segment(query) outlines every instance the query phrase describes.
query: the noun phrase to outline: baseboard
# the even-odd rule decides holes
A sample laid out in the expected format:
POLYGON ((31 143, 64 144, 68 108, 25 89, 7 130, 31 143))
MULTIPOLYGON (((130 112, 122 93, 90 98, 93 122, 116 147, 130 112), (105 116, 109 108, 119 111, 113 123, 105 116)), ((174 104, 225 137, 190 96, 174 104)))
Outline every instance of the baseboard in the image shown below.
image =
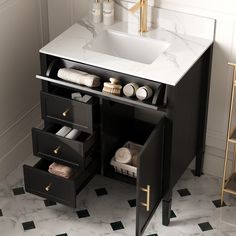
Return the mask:
POLYGON ((8 129, 0 138, 0 149, 1 147, 0 156, 0 180, 6 176, 12 171, 29 156, 32 152, 31 129, 34 126, 38 126, 41 124, 40 113, 40 107, 38 103, 23 116, 19 120, 15 122, 13 126, 8 129))
POLYGON ((2 158, 0 160, 0 180, 1 180, 5 177, 11 172, 18 166, 32 153, 31 134, 29 133, 23 140, 16 145, 14 149, 13 149, 6 155, 2 158))
MULTIPOLYGON (((218 177, 222 177, 223 175, 224 161, 224 157, 225 153, 224 150, 209 146, 206 147, 206 148, 204 160, 203 171, 204 174, 207 174, 218 177)), ((231 168, 232 162, 233 153, 231 151, 229 154, 228 168, 227 173, 229 173, 231 168)), ((192 160, 194 161, 190 164, 189 168, 194 169, 195 167, 195 160, 192 160)))

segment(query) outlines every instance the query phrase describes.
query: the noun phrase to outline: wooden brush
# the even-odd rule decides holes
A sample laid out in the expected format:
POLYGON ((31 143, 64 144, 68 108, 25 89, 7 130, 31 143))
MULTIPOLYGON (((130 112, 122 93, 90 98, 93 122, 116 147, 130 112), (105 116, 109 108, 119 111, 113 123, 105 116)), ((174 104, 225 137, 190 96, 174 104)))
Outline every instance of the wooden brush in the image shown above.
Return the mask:
POLYGON ((104 85, 103 90, 101 90, 105 93, 109 93, 115 95, 120 95, 122 87, 119 83, 119 80, 115 78, 111 78, 109 79, 110 83, 109 82, 105 82, 104 85))

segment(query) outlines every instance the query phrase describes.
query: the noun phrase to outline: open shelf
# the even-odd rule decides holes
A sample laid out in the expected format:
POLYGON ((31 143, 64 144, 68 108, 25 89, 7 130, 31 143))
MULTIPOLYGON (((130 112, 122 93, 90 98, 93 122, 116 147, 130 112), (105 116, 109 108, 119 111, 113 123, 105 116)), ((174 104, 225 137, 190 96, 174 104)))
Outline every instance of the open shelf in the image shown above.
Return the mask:
POLYGON ((236 173, 233 173, 229 178, 226 183, 224 191, 227 192, 231 193, 236 195, 236 173))
MULTIPOLYGON (((84 65, 80 63, 67 60, 63 59, 54 59, 50 64, 47 69, 45 75, 37 75, 36 78, 42 80, 54 83, 55 84, 64 86, 87 93, 91 95, 99 97, 103 97, 111 101, 117 101, 124 104, 131 105, 135 107, 141 107, 150 109, 155 110, 165 107, 165 101, 166 85, 160 83, 149 81, 145 81, 145 85, 149 85, 153 91, 153 95, 151 98, 144 101, 141 101, 136 98, 131 98, 127 97, 122 94, 118 96, 112 94, 102 93, 103 82, 107 82, 110 77, 114 77, 118 76, 111 71, 105 71, 100 68, 96 68, 96 71, 94 71, 94 68, 90 68, 89 65, 84 65), (80 70, 89 73, 98 75, 102 81, 102 85, 97 88, 92 88, 81 85, 63 80, 57 77, 57 73, 60 68, 72 68, 80 70)), ((141 85, 144 85, 139 78, 134 78, 129 75, 122 75, 121 77, 119 73, 119 79, 124 84, 131 82, 135 82, 141 85)))

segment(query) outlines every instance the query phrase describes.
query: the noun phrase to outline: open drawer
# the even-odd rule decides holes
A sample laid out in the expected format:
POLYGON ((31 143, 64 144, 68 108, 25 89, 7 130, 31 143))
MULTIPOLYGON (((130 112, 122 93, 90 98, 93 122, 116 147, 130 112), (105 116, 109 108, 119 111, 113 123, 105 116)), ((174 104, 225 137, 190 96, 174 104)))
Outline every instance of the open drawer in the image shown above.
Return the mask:
POLYGON ((57 202, 76 208, 76 196, 91 179, 97 172, 99 168, 99 164, 96 159, 92 162, 86 170, 80 172, 76 170, 73 175, 68 179, 49 173, 48 170, 49 167, 52 162, 46 160, 42 159, 33 167, 26 165, 23 166, 24 173, 25 187, 26 191, 48 199, 57 202))
POLYGON ((70 139, 56 135, 56 132, 63 126, 55 124, 51 124, 42 129, 32 128, 33 150, 34 155, 45 158, 51 161, 60 162, 72 166, 81 167, 82 169, 86 168, 89 163, 91 162, 91 158, 88 154, 95 144, 96 138, 96 133, 90 134, 83 132, 80 133, 78 137, 74 140, 75 139, 70 139))
POLYGON ((98 109, 98 99, 93 97, 91 100, 85 103, 70 99, 69 97, 61 96, 58 93, 52 94, 44 92, 41 92, 41 102, 42 118, 47 121, 52 122, 54 121, 63 125, 68 125, 85 132, 92 133, 94 129, 95 120, 99 115, 95 113, 98 109))

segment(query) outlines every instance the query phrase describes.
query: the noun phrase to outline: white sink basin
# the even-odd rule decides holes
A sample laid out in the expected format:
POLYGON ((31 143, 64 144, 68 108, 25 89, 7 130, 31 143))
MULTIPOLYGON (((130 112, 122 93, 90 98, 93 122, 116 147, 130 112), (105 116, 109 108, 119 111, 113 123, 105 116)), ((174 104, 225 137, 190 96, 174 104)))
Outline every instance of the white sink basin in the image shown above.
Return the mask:
POLYGON ((85 46, 84 49, 85 49, 113 56, 130 60, 147 64, 151 64, 154 60, 170 46, 168 42, 157 40, 152 39, 141 36, 137 36, 128 34, 122 32, 110 30, 105 30, 85 46))

